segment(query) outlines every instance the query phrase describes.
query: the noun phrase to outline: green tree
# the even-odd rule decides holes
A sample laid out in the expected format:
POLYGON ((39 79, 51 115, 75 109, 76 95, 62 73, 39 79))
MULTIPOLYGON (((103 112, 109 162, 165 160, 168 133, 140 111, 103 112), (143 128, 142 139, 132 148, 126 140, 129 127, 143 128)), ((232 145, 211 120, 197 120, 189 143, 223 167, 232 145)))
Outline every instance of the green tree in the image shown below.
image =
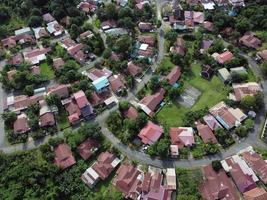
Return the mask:
POLYGON ((31 16, 28 22, 28 25, 31 27, 36 27, 41 26, 43 20, 42 19, 40 16, 31 16))
POLYGON ((6 126, 10 128, 12 127, 17 118, 17 116, 15 112, 5 112, 2 114, 2 118, 4 121, 6 126))
POLYGON ((235 130, 235 134, 236 134, 240 137, 242 138, 247 136, 248 135, 248 131, 246 127, 241 125, 242 126, 237 127, 235 130))
POLYGON ((212 166, 215 172, 216 171, 217 172, 221 170, 222 168, 221 162, 218 160, 214 160, 216 161, 212 161, 212 166))

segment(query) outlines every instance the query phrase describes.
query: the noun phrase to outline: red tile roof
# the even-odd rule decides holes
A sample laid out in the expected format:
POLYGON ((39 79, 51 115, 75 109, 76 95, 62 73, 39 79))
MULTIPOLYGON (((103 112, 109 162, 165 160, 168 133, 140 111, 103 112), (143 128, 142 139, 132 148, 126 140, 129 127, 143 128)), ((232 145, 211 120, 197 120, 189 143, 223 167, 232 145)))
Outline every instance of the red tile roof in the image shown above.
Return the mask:
POLYGON ((80 144, 77 148, 78 154, 85 160, 89 159, 92 155, 96 149, 98 149, 100 145, 96 140, 91 138, 87 138, 85 141, 80 144))
POLYGON ((141 192, 141 185, 142 183, 140 179, 138 179, 138 177, 141 173, 137 169, 130 165, 128 165, 122 164, 118 170, 117 170, 115 178, 113 180, 113 185, 121 192, 122 192, 125 198, 129 198, 136 199, 139 195, 141 192))
POLYGON ((51 126, 55 125, 55 118, 53 113, 51 112, 47 112, 49 113, 46 113, 41 116, 40 117, 40 126, 42 127, 51 126))
POLYGON ((173 85, 177 82, 181 75, 181 68, 179 66, 175 66, 171 71, 166 77, 166 79, 170 85, 173 85))
POLYGON ((125 88, 125 87, 122 81, 121 76, 122 75, 114 75, 110 77, 109 77, 108 81, 109 80, 112 91, 116 93, 117 91, 118 93, 121 89, 125 88))
POLYGON ((9 61, 9 64, 12 65, 18 65, 22 64, 24 60, 22 55, 23 54, 19 53, 13 56, 12 57, 9 61))
POLYGON ((72 125, 77 123, 78 121, 79 123, 80 117, 81 116, 76 113, 73 114, 68 116, 68 119, 69 121, 72 125))
POLYGON ((64 98, 68 97, 69 95, 69 90, 68 92, 69 85, 61 84, 63 85, 59 85, 48 88, 48 95, 51 94, 57 94, 59 97, 64 98))
POLYGON ((258 54, 262 59, 267 60, 267 49, 265 50, 264 50, 258 53, 258 54))
POLYGON ((203 171, 204 179, 200 187, 200 192, 203 198, 203 199, 208 200, 222 199, 229 200, 235 200, 239 199, 238 193, 233 183, 230 178, 227 177, 226 172, 222 170, 218 172, 218 173, 214 171, 211 165, 210 165, 203 167, 203 171))
POLYGON ((218 55, 216 58, 216 59, 220 64, 224 64, 225 62, 229 61, 233 58, 233 54, 229 51, 227 51, 223 53, 218 55))
POLYGON ((65 169, 71 166, 77 162, 72 154, 71 148, 65 143, 62 144, 60 144, 54 149, 55 155, 55 159, 54 161, 57 166, 62 169, 65 169))
POLYGON ((266 193, 265 189, 258 187, 255 188, 249 191, 244 193, 244 199, 247 200, 266 200, 267 198, 267 191, 266 193))
POLYGON ((138 35, 138 40, 140 43, 144 43, 149 45, 150 46, 154 46, 155 42, 154 38, 153 37, 153 36, 144 35, 140 35, 139 37, 138 35))
POLYGON ((171 144, 179 146, 177 147, 179 148, 183 148, 185 146, 192 146, 195 142, 193 134, 193 129, 189 127, 178 127, 180 128, 175 127, 171 127, 169 131, 170 136, 171 140, 171 144))
POLYGON ((204 21, 203 23, 203 27, 207 30, 209 31, 213 31, 214 25, 213 27, 213 23, 208 21, 204 21))
POLYGON ((71 101, 71 102, 65 105, 65 108, 69 114, 70 115, 72 115, 76 113, 79 117, 81 114, 80 110, 77 104, 73 101, 71 101))
POLYGON ((133 76, 135 76, 141 73, 142 72, 142 68, 138 66, 131 61, 129 63, 128 61, 127 67, 128 73, 133 76))
POLYGON ((78 106, 80 109, 90 104, 89 103, 89 102, 85 94, 82 90, 79 91, 73 94, 74 97, 78 106))
POLYGON ((58 69, 65 64, 64 60, 61 58, 57 58, 53 59, 53 67, 56 69, 58 69))
POLYGON ((138 116, 138 112, 132 105, 124 114, 124 116, 130 119, 136 119, 138 116))
POLYGON ((24 133, 30 130, 30 128, 28 124, 28 120, 26 115, 25 114, 21 114, 23 115, 18 116, 15 122, 14 123, 13 127, 14 131, 14 134, 17 134, 24 133))
POLYGON ((262 42, 251 33, 247 33, 239 39, 239 42, 244 45, 250 48, 252 48, 256 49, 260 47, 261 43, 262 42))
POLYGON ((30 69, 32 74, 35 75, 40 75, 41 71, 39 66, 32 66, 30 69))
POLYGON ((148 31, 152 30, 153 26, 152 23, 143 22, 139 22, 138 27, 141 31, 148 31))
POLYGON ((48 23, 49 22, 51 22, 55 20, 53 16, 49 13, 47 13, 42 16, 44 21, 48 23))
POLYGON ((150 121, 148 121, 147 125, 142 129, 138 135, 141 139, 144 144, 148 144, 150 145, 156 142, 161 136, 164 131, 163 130, 159 125, 157 125, 150 121))
POLYGON ((203 125, 205 124, 198 123, 196 127, 198 131, 198 133, 201 137, 204 143, 212 142, 213 143, 218 143, 218 142, 215 136, 212 131, 209 127, 208 125, 203 125))

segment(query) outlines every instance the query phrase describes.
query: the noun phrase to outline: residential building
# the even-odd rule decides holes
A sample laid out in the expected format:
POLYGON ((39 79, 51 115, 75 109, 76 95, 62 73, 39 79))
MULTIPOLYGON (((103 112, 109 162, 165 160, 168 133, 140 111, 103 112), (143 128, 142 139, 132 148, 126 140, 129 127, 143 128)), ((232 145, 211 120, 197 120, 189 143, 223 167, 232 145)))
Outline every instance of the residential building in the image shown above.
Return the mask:
POLYGON ((77 149, 78 154, 85 160, 89 159, 94 153, 95 152, 97 151, 100 146, 100 145, 95 139, 91 138, 88 138, 78 146, 77 149))
POLYGON ((116 173, 116 175, 113 180, 113 185, 121 192, 122 192, 124 197, 126 198, 137 199, 141 194, 141 190, 143 177, 141 172, 136 168, 130 165, 122 164, 119 168, 116 173))
POLYGON ((15 29, 15 34, 17 37, 17 35, 32 34, 32 31, 30 27, 26 27, 16 30, 15 29))
POLYGON ((93 85, 97 93, 100 93, 104 91, 108 90, 109 82, 106 76, 103 76, 99 78, 92 82, 93 85))
POLYGON ((40 122, 39 120, 40 127, 45 127, 54 126, 56 123, 54 115, 52 112, 48 112, 40 116, 40 122))
POLYGON ((181 75, 181 68, 179 66, 175 66, 171 71, 165 78, 170 85, 174 85, 179 79, 181 75))
POLYGON ((22 64, 24 60, 24 59, 21 53, 16 53, 18 54, 13 55, 9 61, 8 63, 11 65, 16 66, 18 66, 22 64))
POLYGON ((184 146, 189 147, 193 146, 195 143, 194 137, 194 133, 193 128, 189 127, 181 127, 177 128, 175 127, 171 127, 169 131, 170 136, 171 140, 171 144, 179 146, 177 147, 179 148, 183 148, 184 146))
POLYGON ((155 40, 153 36, 147 35, 139 35, 138 37, 138 41, 141 43, 147 44, 152 47, 154 46, 155 42, 155 40))
POLYGON ((107 21, 103 21, 101 24, 101 27, 103 31, 104 31, 108 30, 112 28, 116 28, 117 26, 117 24, 115 20, 105 20, 107 21))
POLYGON ((212 32, 214 28, 214 26, 212 22, 208 21, 204 21, 203 24, 203 28, 207 30, 208 31, 212 32))
POLYGON ((102 68, 104 69, 94 69, 88 73, 84 74, 87 75, 90 80, 95 81, 100 78, 104 76, 108 78, 112 75, 112 71, 111 71, 106 68, 102 68))
POLYGON ((212 54, 212 58, 213 56, 215 60, 220 64, 224 64, 229 61, 233 59, 234 56, 233 55, 230 51, 226 51, 220 54, 216 53, 212 54))
POLYGON ((213 76, 214 72, 214 70, 208 65, 206 65, 202 67, 201 74, 202 77, 208 80, 211 80, 213 76))
POLYGON ((244 97, 249 96, 253 96, 257 94, 262 91, 262 90, 259 84, 255 82, 248 82, 250 83, 246 83, 234 84, 232 85, 233 89, 233 93, 230 93, 229 95, 229 99, 236 101, 241 101, 244 97))
POLYGON ((122 75, 118 74, 119 75, 114 75, 109 77, 109 80, 108 78, 112 91, 117 94, 118 94, 124 90, 126 88, 123 82, 123 78, 122 75))
POLYGON ((23 114, 18 115, 16 120, 15 121, 13 125, 13 130, 15 135, 22 134, 27 132, 31 129, 30 128, 28 124, 28 119, 26 114, 25 113, 21 113, 23 114))
POLYGON ((43 20, 47 23, 51 22, 55 20, 53 16, 49 13, 47 13, 42 16, 43 20))
POLYGON ((170 190, 176 190, 177 186, 176 185, 176 175, 175 168, 167 168, 166 175, 165 173, 166 177, 166 187, 170 190))
POLYGON ((61 58, 54 58, 53 61, 53 65, 54 69, 58 70, 58 68, 59 70, 61 66, 62 67, 65 63, 63 59, 61 58))
POLYGON ((185 44, 184 40, 180 37, 178 37, 175 44, 173 44, 175 45, 170 47, 170 52, 173 54, 178 54, 182 56, 186 55, 185 54, 186 49, 185 48, 185 44))
POLYGON ((71 149, 68 144, 64 143, 63 143, 54 148, 55 157, 54 161, 57 166, 62 169, 65 169, 75 164, 77 162, 72 154, 71 149))
POLYGON ((244 199, 247 200, 263 200, 267 199, 267 193, 263 188, 257 187, 244 193, 244 199))
POLYGON ((82 90, 79 91, 73 94, 73 96, 81 112, 81 115, 86 119, 88 119, 92 117, 93 115, 93 109, 87 98, 85 94, 82 90))
POLYGON ((142 72, 142 68, 137 65, 132 61, 128 62, 127 66, 127 70, 129 74, 133 76, 137 76, 141 74, 142 72))
POLYGON ((218 77, 225 83, 229 81, 230 81, 231 77, 231 75, 227 69, 226 68, 222 68, 218 70, 218 77))
POLYGON ((52 94, 56 94, 61 98, 65 98, 69 97, 69 89, 68 91, 69 85, 62 84, 60 85, 56 85, 49 88, 48 89, 47 95, 52 94))
POLYGON ((148 22, 139 22, 138 25, 139 30, 142 32, 150 32, 153 28, 153 24, 148 22))
POLYGON ((154 94, 146 96, 139 102, 139 104, 141 108, 147 115, 152 116, 154 115, 157 110, 157 109, 159 105, 163 100, 164 98, 165 90, 161 88, 159 91, 154 94))
POLYGON ((244 7, 245 5, 244 0, 229 0, 229 2, 232 6, 237 7, 244 7))
POLYGON ((47 27, 46 27, 49 33, 56 37, 60 36, 65 33, 65 31, 63 27, 56 21, 52 21, 52 22, 47 23, 47 27))
POLYGON ((240 38, 239 41, 241 44, 245 46, 250 48, 257 49, 261 46, 261 41, 250 32, 249 33, 245 33, 245 35, 240 38))
POLYGON ((132 106, 130 106, 128 110, 123 113, 123 115, 129 119, 136 119, 138 116, 138 111, 132 106))
POLYGON ((199 122, 198 121, 196 126, 198 133, 203 141, 204 143, 208 143, 210 142, 215 144, 218 143, 218 142, 214 134, 211 129, 210 129, 208 125, 205 125, 199 122))
POLYGON ((267 49, 265 50, 263 50, 257 53, 258 57, 263 60, 267 60, 267 49))
POLYGON ((177 158, 179 155, 179 149, 177 145, 170 145, 170 151, 169 149, 171 157, 173 158, 177 158))
POLYGON ((222 128, 222 126, 220 124, 212 115, 208 114, 204 116, 203 119, 204 121, 209 127, 212 131, 215 131, 222 128))
POLYGON ((29 51, 23 52, 23 54, 25 61, 31 64, 31 65, 35 65, 40 63, 40 61, 46 60, 46 54, 52 49, 48 48, 43 48, 41 49, 36 49, 29 51))
POLYGON ((138 135, 141 138, 142 142, 142 143, 151 145, 157 141, 161 136, 164 131, 163 130, 159 125, 152 123, 154 122, 149 121, 148 122, 144 128, 142 129, 138 135))
POLYGON ((41 38, 44 38, 49 36, 49 34, 44 27, 36 27, 38 28, 33 28, 33 30, 35 37, 37 40, 41 38))

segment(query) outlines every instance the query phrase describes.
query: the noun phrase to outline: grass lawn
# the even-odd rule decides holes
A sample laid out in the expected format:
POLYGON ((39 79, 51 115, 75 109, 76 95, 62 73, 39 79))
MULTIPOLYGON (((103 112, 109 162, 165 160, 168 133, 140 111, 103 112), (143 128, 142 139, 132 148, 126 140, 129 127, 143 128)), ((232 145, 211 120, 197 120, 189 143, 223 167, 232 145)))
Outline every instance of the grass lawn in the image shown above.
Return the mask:
POLYGON ((48 80, 51 80, 55 78, 55 75, 53 70, 46 62, 44 63, 43 63, 40 65, 41 75, 42 76, 46 77, 48 80))
POLYGON ((57 125, 60 130, 62 130, 68 128, 70 125, 68 120, 66 111, 64 112, 60 112, 57 116, 57 125))
POLYGON ((185 115, 190 109, 194 110, 198 110, 206 107, 210 107, 214 105, 222 100, 226 99, 229 92, 230 88, 225 86, 217 76, 214 76, 210 82, 200 77, 201 66, 197 64, 193 64, 192 66, 193 76, 185 78, 185 85, 190 85, 196 88, 202 92, 202 93, 195 105, 191 108, 186 108, 179 105, 175 103, 168 104, 164 107, 162 109, 157 115, 160 122, 169 126, 183 126, 183 119, 185 115))
POLYGON ((161 73, 165 75, 167 75, 171 70, 174 66, 175 65, 171 62, 170 57, 164 57, 160 64, 160 66, 157 70, 157 72, 161 73))

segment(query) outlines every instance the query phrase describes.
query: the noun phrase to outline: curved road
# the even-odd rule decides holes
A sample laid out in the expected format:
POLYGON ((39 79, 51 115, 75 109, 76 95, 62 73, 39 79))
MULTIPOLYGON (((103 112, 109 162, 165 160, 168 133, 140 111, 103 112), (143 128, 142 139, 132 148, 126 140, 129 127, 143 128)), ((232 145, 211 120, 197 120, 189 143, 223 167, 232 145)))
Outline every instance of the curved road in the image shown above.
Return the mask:
MULTIPOLYGON (((106 126, 105 122, 108 117, 110 112, 117 110, 118 106, 116 106, 111 109, 105 111, 96 117, 95 121, 98 122, 102 129, 103 135, 122 153, 132 160, 136 160, 142 164, 151 165, 163 168, 170 167, 182 167, 191 168, 198 167, 209 164, 212 160, 223 159, 232 155, 249 146, 255 146, 265 148, 267 148, 266 144, 262 142, 258 136, 258 132, 259 132, 261 128, 261 124, 265 119, 266 110, 264 109, 257 117, 255 121, 255 127, 253 132, 249 134, 249 136, 238 143, 232 146, 228 149, 224 150, 219 154, 212 156, 206 157, 202 159, 198 160, 194 159, 183 160, 158 158, 152 158, 148 155, 142 152, 131 149, 125 145, 108 130, 106 126)), ((27 150, 36 148, 42 144, 48 141, 50 137, 63 136, 63 132, 59 132, 59 133, 53 136, 47 136, 43 139, 29 142, 25 144, 20 144, 9 146, 5 146, 4 144, 0 144, 0 150, 6 153, 10 153, 21 150, 27 150)), ((157 62, 151 67, 154 71, 164 56, 164 37, 160 33, 162 29, 160 27, 158 36, 159 50, 159 54, 157 62)), ((254 61, 247 55, 240 51, 240 55, 241 55, 247 58, 250 67, 257 76, 262 77, 259 67, 255 61, 254 61)), ((135 98, 133 94, 143 87, 143 85, 149 81, 153 73, 150 72, 143 77, 143 82, 138 85, 137 89, 133 93, 129 93, 127 100, 131 100, 135 98)), ((262 79, 261 84, 265 95, 264 100, 265 105, 267 105, 267 85, 266 80, 262 79)), ((160 19, 160 9, 157 8, 158 19, 160 19)))

